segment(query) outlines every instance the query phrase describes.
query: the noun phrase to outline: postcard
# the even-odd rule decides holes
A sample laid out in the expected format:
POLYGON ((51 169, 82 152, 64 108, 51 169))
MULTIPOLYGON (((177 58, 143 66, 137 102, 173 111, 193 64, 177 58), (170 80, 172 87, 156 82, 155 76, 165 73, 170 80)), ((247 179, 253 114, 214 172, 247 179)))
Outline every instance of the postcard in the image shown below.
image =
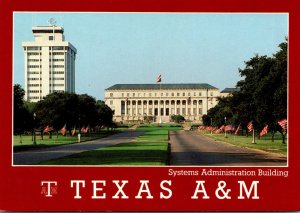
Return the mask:
POLYGON ((64 0, 59 3, 38 3, 31 0, 1 2, 1 46, 0 51, 2 58, 1 96, 2 110, 2 142, 0 152, 0 210, 11 211, 171 211, 299 211, 300 173, 297 138, 299 114, 297 109, 299 89, 298 83, 299 15, 299 2, 289 1, 189 1, 184 3, 178 0, 162 2, 118 1, 85 2, 64 0))

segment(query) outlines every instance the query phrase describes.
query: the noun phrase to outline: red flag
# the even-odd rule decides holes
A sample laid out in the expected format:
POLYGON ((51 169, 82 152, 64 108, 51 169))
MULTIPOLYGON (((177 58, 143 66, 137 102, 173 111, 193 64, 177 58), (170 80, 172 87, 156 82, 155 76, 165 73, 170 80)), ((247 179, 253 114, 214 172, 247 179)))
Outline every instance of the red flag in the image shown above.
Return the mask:
POLYGON ((253 130, 253 125, 252 121, 250 122, 249 122, 247 126, 248 130, 248 132, 254 131, 253 130))
POLYGON ((88 125, 85 129, 85 133, 89 133, 88 132, 90 128, 88 125))
POLYGON ((240 123, 237 128, 234 134, 237 135, 239 132, 241 128, 241 123, 240 123))
POLYGON ((67 131, 66 127, 66 123, 61 130, 61 133, 64 137, 66 135, 66 131, 67 131))
POLYGON ((267 134, 268 130, 268 125, 266 125, 262 130, 259 135, 262 136, 266 134, 267 134))
POLYGON ((220 133, 225 129, 225 125, 222 125, 220 128, 215 131, 215 133, 220 133))
POLYGON ((278 123, 282 128, 284 131, 285 133, 287 130, 287 119, 283 119, 279 121, 278 122, 278 123))
POLYGON ((49 133, 50 131, 50 130, 49 126, 45 126, 47 127, 43 130, 43 133, 49 133))
POLYGON ((233 129, 232 125, 226 125, 225 127, 225 131, 229 131, 233 130, 233 129))
POLYGON ((76 132, 76 128, 75 126, 71 133, 72 136, 75 136, 76 132))
POLYGON ((157 83, 161 82, 161 75, 159 75, 156 80, 157 83))

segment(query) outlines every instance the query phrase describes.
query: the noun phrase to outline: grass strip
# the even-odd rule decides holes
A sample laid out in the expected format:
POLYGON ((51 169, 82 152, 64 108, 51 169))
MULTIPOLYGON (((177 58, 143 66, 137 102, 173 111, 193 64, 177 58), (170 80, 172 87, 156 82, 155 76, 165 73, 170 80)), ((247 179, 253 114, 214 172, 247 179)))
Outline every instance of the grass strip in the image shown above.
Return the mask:
POLYGON ((128 143, 123 143, 112 146, 101 148, 72 155, 57 159, 42 162, 38 165, 168 165, 169 148, 169 144, 166 142, 130 142, 128 143))
POLYGON ((255 138, 256 143, 252 143, 252 136, 247 136, 228 134, 226 139, 223 132, 223 134, 210 134, 210 133, 206 131, 200 133, 211 138, 217 141, 221 141, 235 145, 242 147, 252 148, 261 150, 274 153, 278 153, 286 155, 287 153, 287 144, 282 144, 281 135, 277 134, 275 135, 274 142, 272 142, 270 133, 264 136, 263 136, 259 139, 255 138))
MULTIPOLYGON (((22 151, 31 150, 50 147, 61 145, 76 143, 78 142, 78 140, 77 136, 72 136, 68 135, 64 136, 60 135, 52 135, 52 138, 49 138, 49 136, 44 134, 43 141, 40 135, 36 135, 36 145, 33 144, 32 137, 31 135, 21 136, 23 137, 17 136, 13 136, 13 140, 14 152, 22 151)), ((118 131, 103 131, 99 133, 82 134, 81 138, 81 142, 83 142, 98 139, 114 134, 118 133, 118 131)))
POLYGON ((145 133, 137 138, 136 140, 139 141, 150 141, 148 142, 155 141, 168 141, 169 139, 169 131, 172 130, 180 130, 181 128, 181 126, 175 126, 165 125, 159 126, 155 125, 157 126, 142 126, 137 129, 139 131, 144 131, 145 133))

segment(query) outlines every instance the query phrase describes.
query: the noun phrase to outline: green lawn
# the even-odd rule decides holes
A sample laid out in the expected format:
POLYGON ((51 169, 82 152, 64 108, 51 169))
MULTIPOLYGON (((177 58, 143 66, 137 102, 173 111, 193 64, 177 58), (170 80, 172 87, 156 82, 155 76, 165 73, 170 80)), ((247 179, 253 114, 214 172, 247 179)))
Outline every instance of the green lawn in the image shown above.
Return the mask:
POLYGON ((168 164, 169 146, 167 142, 130 142, 128 143, 123 143, 112 146, 97 149, 65 157, 58 159, 51 160, 40 163, 40 165, 164 165, 168 164))
POLYGON ((231 134, 227 134, 227 138, 224 137, 224 133, 222 134, 210 134, 209 132, 205 131, 200 133, 203 134, 215 140, 226 142, 232 144, 239 146, 258 149, 270 152, 285 154, 287 154, 287 145, 288 141, 286 139, 286 144, 282 144, 281 135, 280 133, 275 134, 275 139, 273 143, 271 140, 271 134, 268 134, 263 136, 259 139, 255 138, 256 143, 254 145, 252 142, 252 135, 247 137, 245 136, 238 135, 238 136, 231 134))
POLYGON ((169 130, 180 130, 182 126, 178 125, 171 125, 163 124, 159 126, 157 124, 153 124, 151 125, 143 125, 138 128, 137 131, 144 131, 145 133, 137 138, 137 141, 147 141, 151 142, 158 141, 168 141, 169 139, 169 138, 168 134, 169 130))
MULTIPOLYGON (((13 141, 14 151, 22 151, 28 149, 34 149, 38 148, 54 146, 68 144, 75 143, 79 142, 77 136, 71 136, 69 135, 65 136, 60 135, 62 134, 55 135, 57 134, 53 134, 51 139, 50 140, 49 135, 44 135, 43 139, 43 141, 41 136, 40 135, 36 135, 36 145, 33 144, 32 137, 31 135, 15 136, 13 136, 13 141)), ((83 133, 81 136, 81 142, 97 139, 113 134, 117 133, 116 132, 110 131, 103 131, 99 133, 92 133, 84 135, 83 133)))

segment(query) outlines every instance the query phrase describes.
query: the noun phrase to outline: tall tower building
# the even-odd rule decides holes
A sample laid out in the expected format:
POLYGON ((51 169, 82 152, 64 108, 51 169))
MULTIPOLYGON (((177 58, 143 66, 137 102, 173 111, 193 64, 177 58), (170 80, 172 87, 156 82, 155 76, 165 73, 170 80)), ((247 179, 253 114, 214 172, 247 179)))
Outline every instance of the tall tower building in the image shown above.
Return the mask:
POLYGON ((54 92, 75 92, 75 61, 77 50, 70 42, 66 41, 63 35, 64 31, 63 27, 53 25, 47 26, 38 26, 31 28, 34 36, 34 41, 26 41, 21 43, 24 49, 24 53, 25 83, 25 100, 33 102, 36 102, 43 99, 47 95, 54 92))

